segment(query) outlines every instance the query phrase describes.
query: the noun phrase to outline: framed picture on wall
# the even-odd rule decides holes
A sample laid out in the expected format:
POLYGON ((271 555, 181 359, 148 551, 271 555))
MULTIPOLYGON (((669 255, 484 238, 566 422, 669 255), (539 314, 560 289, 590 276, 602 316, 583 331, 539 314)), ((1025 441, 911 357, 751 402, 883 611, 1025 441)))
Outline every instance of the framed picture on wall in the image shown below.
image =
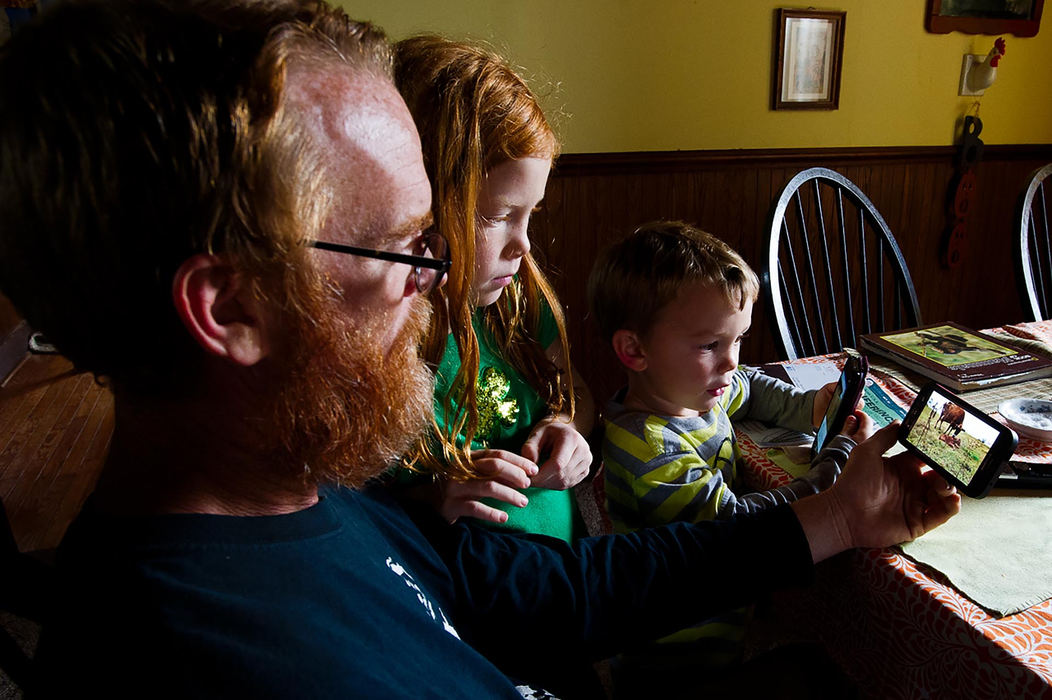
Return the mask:
POLYGON ((838 109, 846 12, 780 9, 777 11, 773 71, 772 108, 776 110, 806 109, 817 110, 833 110, 838 109))
POLYGON ((953 31, 972 34, 1013 34, 1020 37, 1034 37, 1038 32, 1044 0, 928 0, 928 11, 926 19, 926 28, 931 33, 947 33, 953 31))

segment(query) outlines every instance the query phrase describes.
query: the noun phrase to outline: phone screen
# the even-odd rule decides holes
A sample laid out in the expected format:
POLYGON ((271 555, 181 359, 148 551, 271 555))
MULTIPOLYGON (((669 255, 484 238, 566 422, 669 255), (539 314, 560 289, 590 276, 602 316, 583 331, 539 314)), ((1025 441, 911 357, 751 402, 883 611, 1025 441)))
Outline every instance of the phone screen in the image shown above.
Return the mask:
POLYGON ((1016 441, 1014 433, 953 395, 934 387, 921 392, 917 401, 923 400, 923 406, 911 408, 902 440, 929 464, 954 481, 970 496, 978 497, 986 493, 1000 469, 1000 465, 1012 455, 1016 441))

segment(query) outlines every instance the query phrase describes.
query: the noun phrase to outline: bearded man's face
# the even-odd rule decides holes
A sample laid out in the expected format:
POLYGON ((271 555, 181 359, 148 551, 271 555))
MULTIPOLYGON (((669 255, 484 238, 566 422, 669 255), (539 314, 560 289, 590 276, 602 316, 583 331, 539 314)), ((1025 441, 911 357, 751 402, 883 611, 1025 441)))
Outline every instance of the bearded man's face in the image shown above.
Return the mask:
MULTIPOLYGON (((268 371, 278 378, 271 397, 276 431, 272 438, 292 469, 307 469, 312 482, 336 481, 357 487, 402 455, 419 435, 432 415, 432 378, 419 356, 419 342, 429 320, 429 303, 417 293, 410 265, 314 249, 310 257, 326 283, 299 292, 295 299, 307 301, 302 311, 280 323, 281 337, 269 339, 279 346, 268 371)), ((285 108, 301 125, 307 138, 326 161, 326 179, 332 191, 332 206, 318 236, 330 242, 400 253, 417 251, 431 221, 431 189, 423 163, 419 138, 409 111, 390 80, 348 68, 306 66, 289 72, 285 108)))

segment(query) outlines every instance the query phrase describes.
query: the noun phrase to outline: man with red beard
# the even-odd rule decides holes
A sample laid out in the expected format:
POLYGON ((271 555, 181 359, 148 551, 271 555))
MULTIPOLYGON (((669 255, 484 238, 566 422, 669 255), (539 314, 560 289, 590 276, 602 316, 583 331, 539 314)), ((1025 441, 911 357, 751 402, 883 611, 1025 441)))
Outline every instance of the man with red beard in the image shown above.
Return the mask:
POLYGON ((443 240, 428 232, 430 195, 413 122, 390 79, 390 56, 381 33, 321 4, 274 0, 195 3, 91 0, 59 3, 0 50, 0 289, 81 369, 96 373, 115 393, 116 424, 108 458, 96 490, 59 548, 60 592, 37 654, 45 690, 57 694, 171 697, 518 697, 531 684, 556 683, 562 668, 609 656, 633 640, 653 638, 778 586, 807 582, 814 562, 851 546, 881 546, 916 536, 945 520, 959 507, 957 495, 907 457, 883 464, 879 456, 895 437, 888 430, 857 448, 839 484, 822 495, 739 522, 684 525, 568 545, 542 537, 501 535, 463 524, 448 526, 431 513, 408 511, 365 483, 395 460, 425 426, 431 402, 430 378, 415 349, 428 317, 426 296, 448 268, 443 240), (708 575, 714 558, 727 566, 722 599, 680 594, 708 575))

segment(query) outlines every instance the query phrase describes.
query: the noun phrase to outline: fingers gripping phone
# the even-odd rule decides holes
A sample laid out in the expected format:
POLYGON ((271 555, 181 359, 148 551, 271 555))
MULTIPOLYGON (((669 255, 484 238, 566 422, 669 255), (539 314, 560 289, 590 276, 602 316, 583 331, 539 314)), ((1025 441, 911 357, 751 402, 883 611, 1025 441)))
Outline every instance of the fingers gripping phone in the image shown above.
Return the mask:
POLYGON ((925 386, 914 401, 900 427, 899 440, 908 450, 928 464, 961 492, 973 498, 981 498, 988 494, 1003 466, 1013 455, 1017 442, 1017 436, 1013 431, 983 412, 967 403, 934 381, 925 386))
POLYGON ((868 362, 865 356, 850 348, 846 348, 847 358, 836 388, 831 398, 826 412, 816 434, 812 450, 812 458, 831 441, 833 437, 842 431, 847 418, 851 415, 862 396, 868 371, 868 362))

